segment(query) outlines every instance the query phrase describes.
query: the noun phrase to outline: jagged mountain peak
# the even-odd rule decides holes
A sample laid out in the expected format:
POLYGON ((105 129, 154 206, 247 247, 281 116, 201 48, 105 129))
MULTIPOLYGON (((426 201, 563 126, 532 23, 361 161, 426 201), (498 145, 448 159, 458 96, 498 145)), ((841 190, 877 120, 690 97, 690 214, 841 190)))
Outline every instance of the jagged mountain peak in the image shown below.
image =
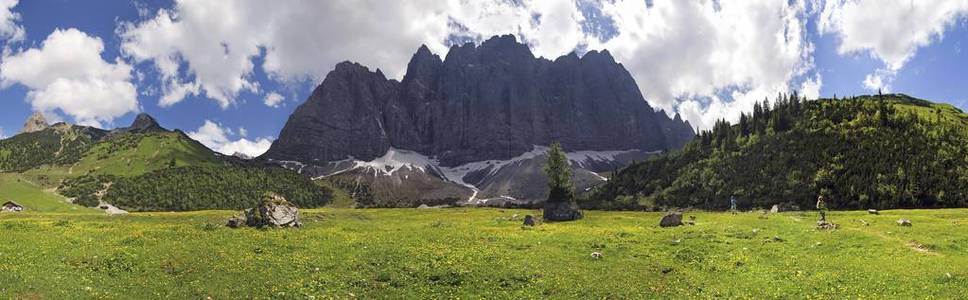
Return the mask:
POLYGON ((122 131, 127 132, 167 132, 168 130, 160 126, 156 119, 148 114, 142 112, 137 115, 134 120, 130 126, 122 129, 122 131))
POLYGON ((41 112, 34 112, 26 121, 22 130, 21 129, 21 133, 27 133, 41 131, 49 127, 47 120, 41 112))

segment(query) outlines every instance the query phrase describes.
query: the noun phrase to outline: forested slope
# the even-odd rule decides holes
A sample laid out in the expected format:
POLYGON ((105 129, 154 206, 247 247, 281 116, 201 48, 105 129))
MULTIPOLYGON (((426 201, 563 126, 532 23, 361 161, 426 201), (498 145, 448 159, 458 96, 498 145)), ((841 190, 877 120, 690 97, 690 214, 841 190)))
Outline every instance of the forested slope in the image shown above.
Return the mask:
POLYGON ((703 132, 682 150, 630 166, 617 172, 608 183, 598 187, 583 199, 583 207, 606 209, 643 209, 666 207, 692 207, 710 209, 726 209, 729 204, 728 198, 734 194, 744 208, 767 207, 776 204, 806 208, 811 206, 819 193, 828 193, 828 205, 838 209, 967 207, 968 203, 968 115, 950 105, 934 103, 900 94, 806 101, 796 96, 781 96, 773 107, 758 104, 752 113, 741 117, 738 124, 718 123, 712 130, 703 132))

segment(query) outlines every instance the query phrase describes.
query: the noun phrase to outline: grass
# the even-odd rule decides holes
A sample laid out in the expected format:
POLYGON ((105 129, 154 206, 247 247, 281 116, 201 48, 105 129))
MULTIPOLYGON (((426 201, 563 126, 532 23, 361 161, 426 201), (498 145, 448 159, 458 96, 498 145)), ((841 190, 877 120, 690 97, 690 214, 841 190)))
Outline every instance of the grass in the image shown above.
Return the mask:
POLYGON ((526 214, 540 215, 539 211, 488 209, 375 209, 359 210, 334 208, 303 211, 304 228, 283 230, 229 229, 221 225, 234 212, 140 213, 123 216, 41 213, 0 214, 0 298, 34 298, 57 299, 84 298, 132 299, 149 298, 279 298, 283 299, 332 298, 550 298, 829 298, 962 298, 968 283, 968 209, 944 210, 891 210, 876 216, 861 212, 831 212, 831 218, 842 226, 838 231, 814 231, 815 214, 790 212, 762 218, 760 213, 686 213, 697 217, 697 225, 665 229, 657 227, 660 213, 589 211, 584 220, 522 228, 520 217, 526 214), (901 217, 913 220, 914 227, 899 227, 893 222, 901 217), (604 259, 591 259, 590 252, 603 252, 604 259))
POLYGON ((187 138, 176 132, 167 132, 145 135, 136 135, 120 137, 115 140, 108 140, 97 144, 85 154, 83 158, 71 168, 73 174, 107 174, 119 176, 136 176, 151 171, 169 167, 170 162, 174 158, 177 166, 216 165, 220 163, 213 154, 202 145, 187 138), (129 141, 130 146, 125 147, 117 145, 129 141))
POLYGON ((24 206, 27 210, 49 212, 76 212, 80 213, 89 212, 95 212, 96 210, 83 207, 69 203, 67 199, 52 192, 46 191, 36 183, 17 174, 7 173, 0 173, 0 204, 11 200, 19 204, 24 206))

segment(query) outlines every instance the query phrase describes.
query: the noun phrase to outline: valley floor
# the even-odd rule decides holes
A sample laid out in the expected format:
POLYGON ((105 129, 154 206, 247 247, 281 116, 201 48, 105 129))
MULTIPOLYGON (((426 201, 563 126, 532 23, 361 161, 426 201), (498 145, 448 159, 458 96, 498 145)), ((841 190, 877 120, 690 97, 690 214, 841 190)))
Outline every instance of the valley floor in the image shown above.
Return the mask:
POLYGON ((815 213, 789 212, 762 218, 760 213, 686 213, 697 217, 697 225, 664 229, 657 226, 661 213, 587 211, 585 220, 522 228, 520 218, 527 214, 541 215, 538 211, 489 209, 321 209, 303 211, 304 228, 283 230, 229 229, 221 225, 234 212, 138 213, 118 217, 94 214, 25 212, 0 214, 0 298, 51 299, 94 298, 134 299, 155 298, 199 299, 276 298, 308 299, 335 298, 536 298, 557 299, 580 298, 865 298, 872 299, 923 298, 958 299, 968 292, 968 209, 944 210, 891 210, 876 216, 861 212, 831 212, 831 219, 842 227, 834 231, 815 231, 815 213), (912 219, 913 227, 898 227, 894 221, 900 218, 912 219), (604 254, 602 259, 591 258, 592 251, 604 254))

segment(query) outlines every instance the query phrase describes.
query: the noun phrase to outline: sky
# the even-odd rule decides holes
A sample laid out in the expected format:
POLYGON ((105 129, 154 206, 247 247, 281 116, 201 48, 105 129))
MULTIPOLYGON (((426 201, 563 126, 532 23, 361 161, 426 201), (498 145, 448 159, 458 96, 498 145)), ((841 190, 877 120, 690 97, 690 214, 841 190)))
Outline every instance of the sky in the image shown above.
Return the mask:
POLYGON ((0 138, 15 135, 32 112, 41 112, 51 122, 62 121, 108 129, 127 126, 141 111, 152 115, 166 128, 180 129, 212 149, 227 154, 238 152, 254 156, 266 151, 292 113, 339 61, 355 61, 400 80, 410 57, 421 44, 444 57, 452 44, 478 43, 494 35, 512 34, 530 46, 535 55, 551 59, 574 52, 606 49, 631 72, 648 104, 671 115, 678 113, 698 129, 710 128, 718 119, 735 120, 765 98, 795 90, 810 98, 898 92, 968 109, 968 0, 764 0, 760 1, 644 0, 366 0, 354 1, 172 0, 96 1, 64 0, 0 0, 0 138))

